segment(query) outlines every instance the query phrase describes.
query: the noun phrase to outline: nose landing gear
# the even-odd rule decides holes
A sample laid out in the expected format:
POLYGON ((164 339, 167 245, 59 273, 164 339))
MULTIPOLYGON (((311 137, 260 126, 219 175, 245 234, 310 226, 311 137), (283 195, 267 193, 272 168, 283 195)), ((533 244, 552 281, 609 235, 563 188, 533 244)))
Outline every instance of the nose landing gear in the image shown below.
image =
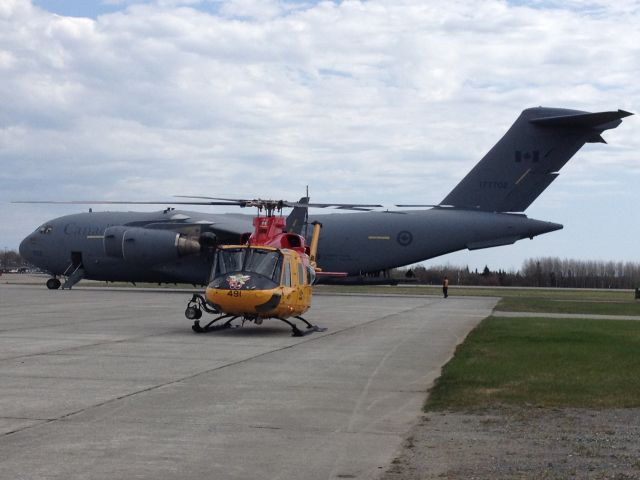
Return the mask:
POLYGON ((55 290, 60 288, 61 284, 60 280, 56 278, 51 278, 47 280, 46 284, 47 288, 51 290, 55 290))

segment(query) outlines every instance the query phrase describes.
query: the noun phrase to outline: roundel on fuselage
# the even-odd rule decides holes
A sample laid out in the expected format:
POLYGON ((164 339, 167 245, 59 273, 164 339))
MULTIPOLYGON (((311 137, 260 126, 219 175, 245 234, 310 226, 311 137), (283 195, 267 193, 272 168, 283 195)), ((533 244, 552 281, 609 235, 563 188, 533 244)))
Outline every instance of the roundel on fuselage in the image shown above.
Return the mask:
POLYGON ((399 232, 396 238, 397 242, 402 246, 407 246, 411 244, 413 240, 413 236, 411 232, 405 230, 400 232, 399 232))

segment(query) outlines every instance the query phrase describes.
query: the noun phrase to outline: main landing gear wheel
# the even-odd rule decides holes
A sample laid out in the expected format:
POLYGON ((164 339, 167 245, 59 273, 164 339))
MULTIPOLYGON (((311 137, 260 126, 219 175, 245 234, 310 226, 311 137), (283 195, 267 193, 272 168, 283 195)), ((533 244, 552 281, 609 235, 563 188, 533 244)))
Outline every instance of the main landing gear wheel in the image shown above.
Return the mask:
POLYGON ((51 290, 55 290, 60 288, 61 284, 60 280, 56 278, 51 278, 47 280, 46 284, 47 288, 51 290))

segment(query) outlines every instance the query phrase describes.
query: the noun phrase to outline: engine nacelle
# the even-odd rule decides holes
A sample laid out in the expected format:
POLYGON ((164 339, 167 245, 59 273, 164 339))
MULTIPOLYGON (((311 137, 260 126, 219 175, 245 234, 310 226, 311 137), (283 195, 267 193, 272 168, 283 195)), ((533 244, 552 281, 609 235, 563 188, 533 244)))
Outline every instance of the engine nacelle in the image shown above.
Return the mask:
POLYGON ((106 229, 104 233, 104 248, 106 255, 123 259, 129 262, 146 265, 151 265, 176 259, 180 257, 200 252, 200 242, 174 231, 122 226, 114 226, 106 229))
POLYGON ((201 247, 206 248, 215 248, 218 243, 218 238, 214 233, 210 232, 205 232, 200 235, 198 240, 201 247))

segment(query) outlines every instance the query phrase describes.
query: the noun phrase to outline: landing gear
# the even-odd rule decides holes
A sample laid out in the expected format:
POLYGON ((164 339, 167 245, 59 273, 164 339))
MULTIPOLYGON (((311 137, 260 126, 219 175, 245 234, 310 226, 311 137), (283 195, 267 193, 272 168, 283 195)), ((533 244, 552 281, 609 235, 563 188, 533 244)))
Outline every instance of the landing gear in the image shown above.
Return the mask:
MULTIPOLYGON (((185 312, 185 316, 189 319, 194 321, 191 329, 196 333, 203 333, 227 329, 233 327, 232 322, 236 319, 241 317, 229 314, 222 314, 212 320, 204 326, 200 326, 200 319, 202 315, 202 311, 190 305, 185 312), (226 320, 224 323, 213 325, 222 320, 226 320), (191 317, 188 315, 197 315, 191 317)), ((273 318, 283 322, 291 327, 291 335, 295 337, 299 337, 307 335, 314 332, 323 332, 328 329, 313 325, 303 318, 299 316, 295 318, 306 324, 306 329, 302 330, 294 323, 286 319, 278 318, 273 318)), ((261 325, 264 319, 259 317, 253 318, 243 317, 241 322, 252 321, 257 325, 261 325)))
MULTIPOLYGON (((226 329, 232 327, 231 322, 240 317, 228 314, 224 314, 214 319, 205 326, 201 326, 197 318, 192 326, 192 330, 197 333, 204 333, 212 331, 216 331, 226 329), (225 323, 218 325, 212 325, 215 323, 223 319, 228 319, 225 323)), ((322 332, 328 329, 311 324, 301 317, 294 317, 306 323, 306 329, 302 330, 294 323, 286 319, 274 317, 276 319, 285 323, 291 327, 291 335, 295 337, 299 337, 307 335, 314 332, 322 332)), ((243 317, 243 323, 246 321, 252 321, 258 325, 262 324, 262 318, 251 318, 243 317)))
POLYGON ((200 325, 199 320, 195 320, 192 326, 192 330, 197 333, 203 333, 211 331, 223 330, 231 327, 231 322, 239 317, 227 314, 223 314, 214 319, 203 327, 200 325), (212 325, 218 321, 228 319, 224 324, 220 325, 212 325))
MULTIPOLYGON (((189 320, 193 320, 192 330, 196 333, 203 333, 227 329, 232 327, 232 322, 236 319, 242 317, 242 323, 249 321, 253 322, 257 325, 262 325, 264 318, 260 317, 251 317, 229 314, 225 314, 210 306, 201 294, 194 294, 188 304, 185 313, 185 317, 189 320), (205 325, 200 325, 200 320, 204 312, 218 316, 205 325), (227 320, 223 323, 213 325, 223 320, 227 320)), ((283 318, 273 317, 275 319, 282 321, 291 327, 292 336, 297 337, 303 336, 315 332, 325 332, 327 329, 312 324, 300 316, 293 317, 304 323, 306 328, 302 329, 292 321, 283 318)))
POLYGON ((47 288, 51 290, 55 290, 60 288, 61 284, 60 280, 56 278, 51 278, 47 280, 46 284, 47 288))
MULTIPOLYGON (((327 328, 326 327, 322 327, 315 325, 312 324, 302 317, 301 316, 297 316, 293 318, 295 318, 301 321, 306 324, 306 331, 301 335, 306 335, 315 332, 323 332, 327 330, 327 328)), ((293 335, 296 336, 298 335, 293 335)))

